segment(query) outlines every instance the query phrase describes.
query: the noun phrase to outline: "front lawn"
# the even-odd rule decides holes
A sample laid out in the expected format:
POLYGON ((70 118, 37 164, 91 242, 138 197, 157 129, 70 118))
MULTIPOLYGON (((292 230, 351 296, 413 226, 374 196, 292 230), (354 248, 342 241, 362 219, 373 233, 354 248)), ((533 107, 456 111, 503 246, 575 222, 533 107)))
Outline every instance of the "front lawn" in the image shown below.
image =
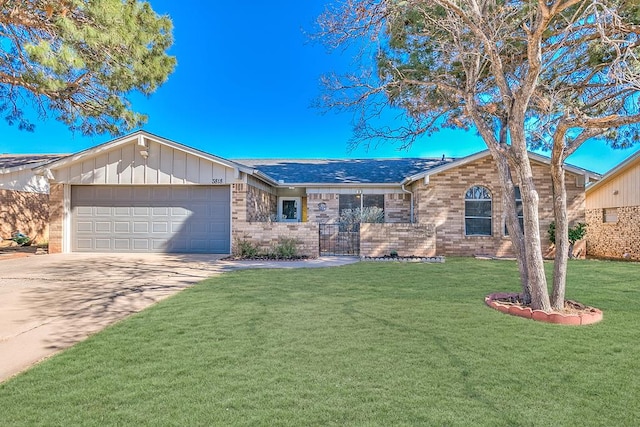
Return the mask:
POLYGON ((567 297, 603 309, 604 321, 595 325, 579 327, 557 326, 504 315, 483 305, 483 296, 494 291, 518 291, 518 274, 515 262, 449 258, 445 264, 364 263, 329 269, 239 271, 212 278, 102 332, 0 386, 0 421, 1 425, 294 425, 381 425, 488 426, 631 426, 640 424, 640 264, 593 261, 570 262, 567 297))

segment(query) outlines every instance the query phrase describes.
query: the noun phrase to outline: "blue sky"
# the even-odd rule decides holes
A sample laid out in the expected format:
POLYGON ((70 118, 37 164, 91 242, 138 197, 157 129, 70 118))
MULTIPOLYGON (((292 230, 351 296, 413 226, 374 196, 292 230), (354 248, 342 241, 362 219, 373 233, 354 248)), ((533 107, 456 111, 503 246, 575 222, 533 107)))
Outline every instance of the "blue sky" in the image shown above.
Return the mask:
MULTIPOLYGON (((486 147, 474 133, 447 131, 419 141, 409 151, 399 151, 392 144, 384 144, 369 151, 362 149, 349 152, 347 148, 351 132, 351 113, 324 113, 311 107, 312 101, 320 95, 319 77, 324 73, 348 69, 350 58, 338 52, 328 54, 324 47, 309 42, 303 30, 311 30, 315 18, 322 12, 325 2, 321 0, 300 1, 284 0, 252 3, 249 8, 243 2, 231 2, 151 0, 152 7, 159 13, 170 15, 173 21, 175 43, 170 52, 177 57, 178 65, 166 84, 150 97, 134 96, 134 108, 150 116, 145 131, 227 158, 327 158, 448 156, 459 157, 474 153, 486 147)), ((87 137, 72 133, 63 125, 51 119, 36 121, 36 130, 32 133, 21 131, 0 120, 0 153, 70 153, 79 151, 112 139, 109 135, 87 137)), ((599 143, 587 143, 569 161, 573 164, 602 174, 639 149, 613 150, 599 143)))

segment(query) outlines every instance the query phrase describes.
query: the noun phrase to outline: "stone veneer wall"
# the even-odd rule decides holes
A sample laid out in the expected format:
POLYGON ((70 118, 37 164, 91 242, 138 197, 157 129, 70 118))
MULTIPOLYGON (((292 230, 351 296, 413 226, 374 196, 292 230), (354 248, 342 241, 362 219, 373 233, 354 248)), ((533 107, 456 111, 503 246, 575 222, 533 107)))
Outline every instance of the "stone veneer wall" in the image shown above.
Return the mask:
POLYGON ((640 206, 634 206, 630 207, 617 207, 618 219, 617 223, 606 223, 603 221, 604 215, 603 209, 600 208, 587 210, 586 215, 587 229, 586 242, 588 255, 596 257, 607 258, 627 259, 640 261, 640 206))
POLYGON ((20 191, 6 190, 0 190, 0 238, 9 240, 14 232, 19 231, 35 240, 35 243, 41 243, 46 242, 49 238, 49 194, 44 194, 20 191))
POLYGON ((277 213, 277 196, 263 189, 246 183, 236 183, 232 185, 232 223, 247 221, 267 221, 271 215, 277 213))
POLYGON ((232 235, 233 239, 232 244, 232 252, 237 240, 247 240, 257 245, 262 250, 266 251, 277 245, 279 237, 294 238, 300 242, 299 247, 299 254, 314 258, 319 256, 319 227, 317 223, 307 222, 292 223, 276 222, 234 222, 232 235))
MULTIPOLYGON (((510 238, 504 236, 504 216, 502 196, 497 170, 491 157, 487 156, 476 161, 430 176, 428 185, 422 180, 415 183, 412 188, 414 195, 414 214, 416 222, 436 225, 436 243, 438 255, 460 255, 469 256, 479 254, 498 256, 513 256, 510 238), (484 186, 492 192, 492 236, 466 236, 464 226, 464 197, 467 190, 474 185, 484 186)), ((547 230, 553 218, 552 195, 552 184, 548 165, 532 161, 534 179, 540 199, 539 211, 542 246, 545 256, 551 255, 551 245, 547 237, 547 230)), ((566 177, 568 217, 571 224, 578 222, 585 222, 585 204, 584 187, 576 184, 576 176, 567 172, 566 177)))
POLYGON ((376 257, 387 255, 393 250, 397 251, 399 256, 419 256, 428 257, 436 255, 436 238, 435 229, 432 224, 388 223, 363 223, 360 227, 360 255, 376 257))
POLYGON ((262 189, 249 185, 247 189, 246 197, 247 205, 247 221, 268 221, 273 216, 277 215, 277 196, 262 189))
POLYGON ((63 184, 51 184, 49 198, 49 240, 48 253, 61 253, 63 249, 63 220, 64 204, 63 200, 64 196, 64 188, 63 184))

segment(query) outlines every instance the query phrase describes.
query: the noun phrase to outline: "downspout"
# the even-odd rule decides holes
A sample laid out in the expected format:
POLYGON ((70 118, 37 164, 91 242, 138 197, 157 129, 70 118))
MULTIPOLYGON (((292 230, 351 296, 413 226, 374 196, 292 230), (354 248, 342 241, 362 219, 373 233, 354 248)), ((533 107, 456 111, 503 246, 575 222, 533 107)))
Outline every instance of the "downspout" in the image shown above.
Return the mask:
POLYGON ((405 189, 405 183, 401 184, 401 188, 404 193, 406 193, 410 194, 410 221, 413 225, 414 221, 414 199, 413 192, 405 189))

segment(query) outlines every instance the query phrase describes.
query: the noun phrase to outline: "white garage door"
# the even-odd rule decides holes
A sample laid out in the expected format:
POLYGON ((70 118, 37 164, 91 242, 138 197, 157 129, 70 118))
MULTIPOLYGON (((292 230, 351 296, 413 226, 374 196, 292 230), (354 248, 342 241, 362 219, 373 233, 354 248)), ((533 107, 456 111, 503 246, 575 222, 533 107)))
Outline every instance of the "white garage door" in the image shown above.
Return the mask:
POLYGON ((159 252, 182 253, 230 253, 230 190, 228 186, 72 186, 71 192, 72 224, 72 252, 159 252))

